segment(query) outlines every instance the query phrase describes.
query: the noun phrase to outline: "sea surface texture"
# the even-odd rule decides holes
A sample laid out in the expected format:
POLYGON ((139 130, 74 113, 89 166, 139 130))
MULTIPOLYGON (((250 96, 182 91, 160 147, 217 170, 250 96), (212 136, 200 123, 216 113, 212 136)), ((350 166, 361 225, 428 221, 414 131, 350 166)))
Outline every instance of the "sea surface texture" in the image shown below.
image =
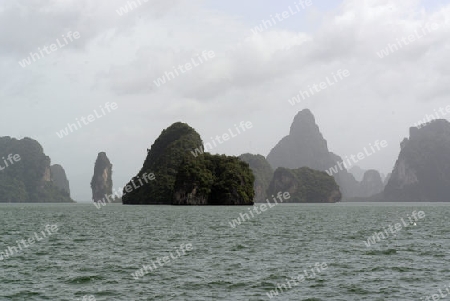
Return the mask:
POLYGON ((412 203, 408 204, 392 203, 382 204, 341 203, 337 204, 278 205, 252 217, 246 207, 192 207, 107 205, 98 209, 94 205, 52 204, 0 204, 0 255, 10 248, 14 254, 0 261, 0 300, 50 300, 54 301, 93 300, 282 300, 343 300, 425 300, 426 296, 438 295, 439 300, 450 300, 447 290, 450 284, 450 206, 445 204, 412 203), (242 214, 247 213, 250 218, 233 228, 229 222, 242 214), (19 241, 34 238, 35 242, 14 253, 19 241), (46 225, 57 225, 57 231, 44 237, 41 231, 46 231, 46 225), (180 252, 181 244, 193 246, 190 251, 180 252), (415 219, 411 215, 421 212, 421 218, 415 219), (368 245, 369 236, 374 240, 368 245), (141 270, 145 264, 147 270, 141 270))

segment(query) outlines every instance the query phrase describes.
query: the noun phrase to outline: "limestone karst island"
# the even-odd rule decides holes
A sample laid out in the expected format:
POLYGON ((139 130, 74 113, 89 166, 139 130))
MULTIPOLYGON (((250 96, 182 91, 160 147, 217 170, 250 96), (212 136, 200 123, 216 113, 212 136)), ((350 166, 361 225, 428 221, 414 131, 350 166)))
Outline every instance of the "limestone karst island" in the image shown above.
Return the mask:
POLYGON ((449 261, 450 257, 450 0, 222 0, 0 0, 0 198, 0 301, 432 301, 450 301, 449 261))
MULTIPOLYGON (((113 165, 104 151, 98 153, 90 185, 92 190, 92 201, 98 206, 110 203, 121 203, 127 205, 244 205, 248 206, 265 201, 279 192, 290 192, 291 198, 284 203, 334 203, 342 201, 410 201, 446 202, 450 191, 450 168, 446 168, 450 158, 450 123, 445 120, 435 120, 425 125, 410 128, 410 137, 401 141, 401 151, 391 174, 382 177, 378 171, 358 169, 356 165, 350 168, 344 159, 328 150, 327 142, 321 133, 311 110, 305 109, 296 115, 291 125, 289 134, 278 142, 266 157, 256 154, 245 153, 240 156, 214 155, 203 151, 203 142, 199 133, 187 124, 178 121, 165 129, 147 150, 147 155, 140 170, 126 183, 113 189, 113 165)), ((6 154, 0 175, 0 202, 71 202, 69 181, 61 164, 50 164, 51 160, 37 141, 27 138, 20 140, 3 136, 0 140, 0 152, 6 154)))

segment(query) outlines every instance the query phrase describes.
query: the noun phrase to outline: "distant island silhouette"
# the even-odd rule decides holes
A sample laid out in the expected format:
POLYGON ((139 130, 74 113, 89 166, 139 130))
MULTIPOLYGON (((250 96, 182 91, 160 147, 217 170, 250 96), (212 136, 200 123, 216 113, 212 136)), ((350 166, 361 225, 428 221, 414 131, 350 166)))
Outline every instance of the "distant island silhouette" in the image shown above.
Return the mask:
MULTIPOLYGON (((112 165, 104 152, 99 152, 91 185, 94 203, 100 201, 105 205, 104 196, 112 196, 110 202, 121 202, 127 205, 242 205, 249 206, 257 202, 262 202, 271 195, 280 191, 289 192, 292 197, 284 203, 333 203, 341 201, 405 201, 448 202, 450 193, 450 122, 441 118, 410 129, 410 137, 402 140, 400 154, 391 174, 384 179, 377 170, 346 169, 344 164, 330 173, 337 162, 345 162, 342 158, 328 150, 327 142, 322 135, 311 111, 305 108, 296 115, 291 126, 289 135, 281 139, 267 156, 247 153, 240 156, 213 155, 197 149, 204 144, 199 134, 186 123, 177 122, 164 129, 147 152, 147 156, 140 171, 126 184, 119 196, 112 193, 112 165)), ((5 162, 4 166, 0 171, 0 202, 16 203, 57 202, 74 202, 70 196, 70 186, 63 167, 59 164, 51 165, 49 157, 45 155, 42 146, 35 140, 28 138, 20 140, 9 137, 0 137, 0 154, 5 162)))

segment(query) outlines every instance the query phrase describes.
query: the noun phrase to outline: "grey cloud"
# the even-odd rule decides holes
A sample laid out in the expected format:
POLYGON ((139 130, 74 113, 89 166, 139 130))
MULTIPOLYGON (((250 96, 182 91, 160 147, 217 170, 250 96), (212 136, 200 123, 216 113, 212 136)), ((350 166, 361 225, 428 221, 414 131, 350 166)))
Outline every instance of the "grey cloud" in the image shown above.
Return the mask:
POLYGON ((33 1, 17 0, 0 4, 0 40, 3 45, 0 49, 0 55, 20 57, 35 51, 40 47, 54 43, 58 37, 61 41, 61 36, 69 31, 79 31, 81 38, 74 43, 69 43, 66 48, 84 49, 85 45, 100 35, 114 29, 116 36, 133 34, 130 28, 135 26, 144 19, 160 18, 184 1, 176 0, 164 1, 160 0, 142 1, 142 5, 135 6, 126 14, 120 17, 116 11, 121 7, 127 6, 130 1, 116 0, 70 0, 66 1, 46 0, 33 1))

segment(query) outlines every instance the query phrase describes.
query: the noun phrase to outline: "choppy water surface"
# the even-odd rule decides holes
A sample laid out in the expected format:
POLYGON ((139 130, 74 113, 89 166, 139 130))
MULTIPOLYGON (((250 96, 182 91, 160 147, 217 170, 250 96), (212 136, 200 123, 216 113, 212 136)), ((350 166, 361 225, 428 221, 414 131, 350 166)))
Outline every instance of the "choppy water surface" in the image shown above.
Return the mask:
MULTIPOLYGON (((0 204, 0 252, 17 245, 16 241, 37 236, 41 238, 18 253, 0 261, 0 300, 84 300, 182 300, 271 300, 266 294, 293 277, 305 275, 303 271, 316 263, 326 263, 328 268, 296 285, 291 282, 291 288, 284 289, 273 300, 420 300, 444 290, 450 283, 450 206, 442 204, 378 204, 344 203, 325 205, 282 205, 271 208, 233 229, 228 222, 249 211, 244 207, 191 207, 107 205, 99 210, 92 205, 0 204), (169 256, 170 251, 177 258, 136 280, 131 274, 160 257, 169 256), (376 232, 382 232, 385 228, 389 235, 368 248, 364 242, 376 232), (414 210, 425 212, 425 217, 412 224, 407 220, 414 210), (44 238, 41 233, 47 225, 58 224, 58 231, 44 238), (181 244, 191 244, 193 249, 180 256, 175 255, 181 244), (409 224, 393 235, 388 226, 403 222, 409 224)), ((439 295, 441 300, 450 300, 450 296, 439 295)))

